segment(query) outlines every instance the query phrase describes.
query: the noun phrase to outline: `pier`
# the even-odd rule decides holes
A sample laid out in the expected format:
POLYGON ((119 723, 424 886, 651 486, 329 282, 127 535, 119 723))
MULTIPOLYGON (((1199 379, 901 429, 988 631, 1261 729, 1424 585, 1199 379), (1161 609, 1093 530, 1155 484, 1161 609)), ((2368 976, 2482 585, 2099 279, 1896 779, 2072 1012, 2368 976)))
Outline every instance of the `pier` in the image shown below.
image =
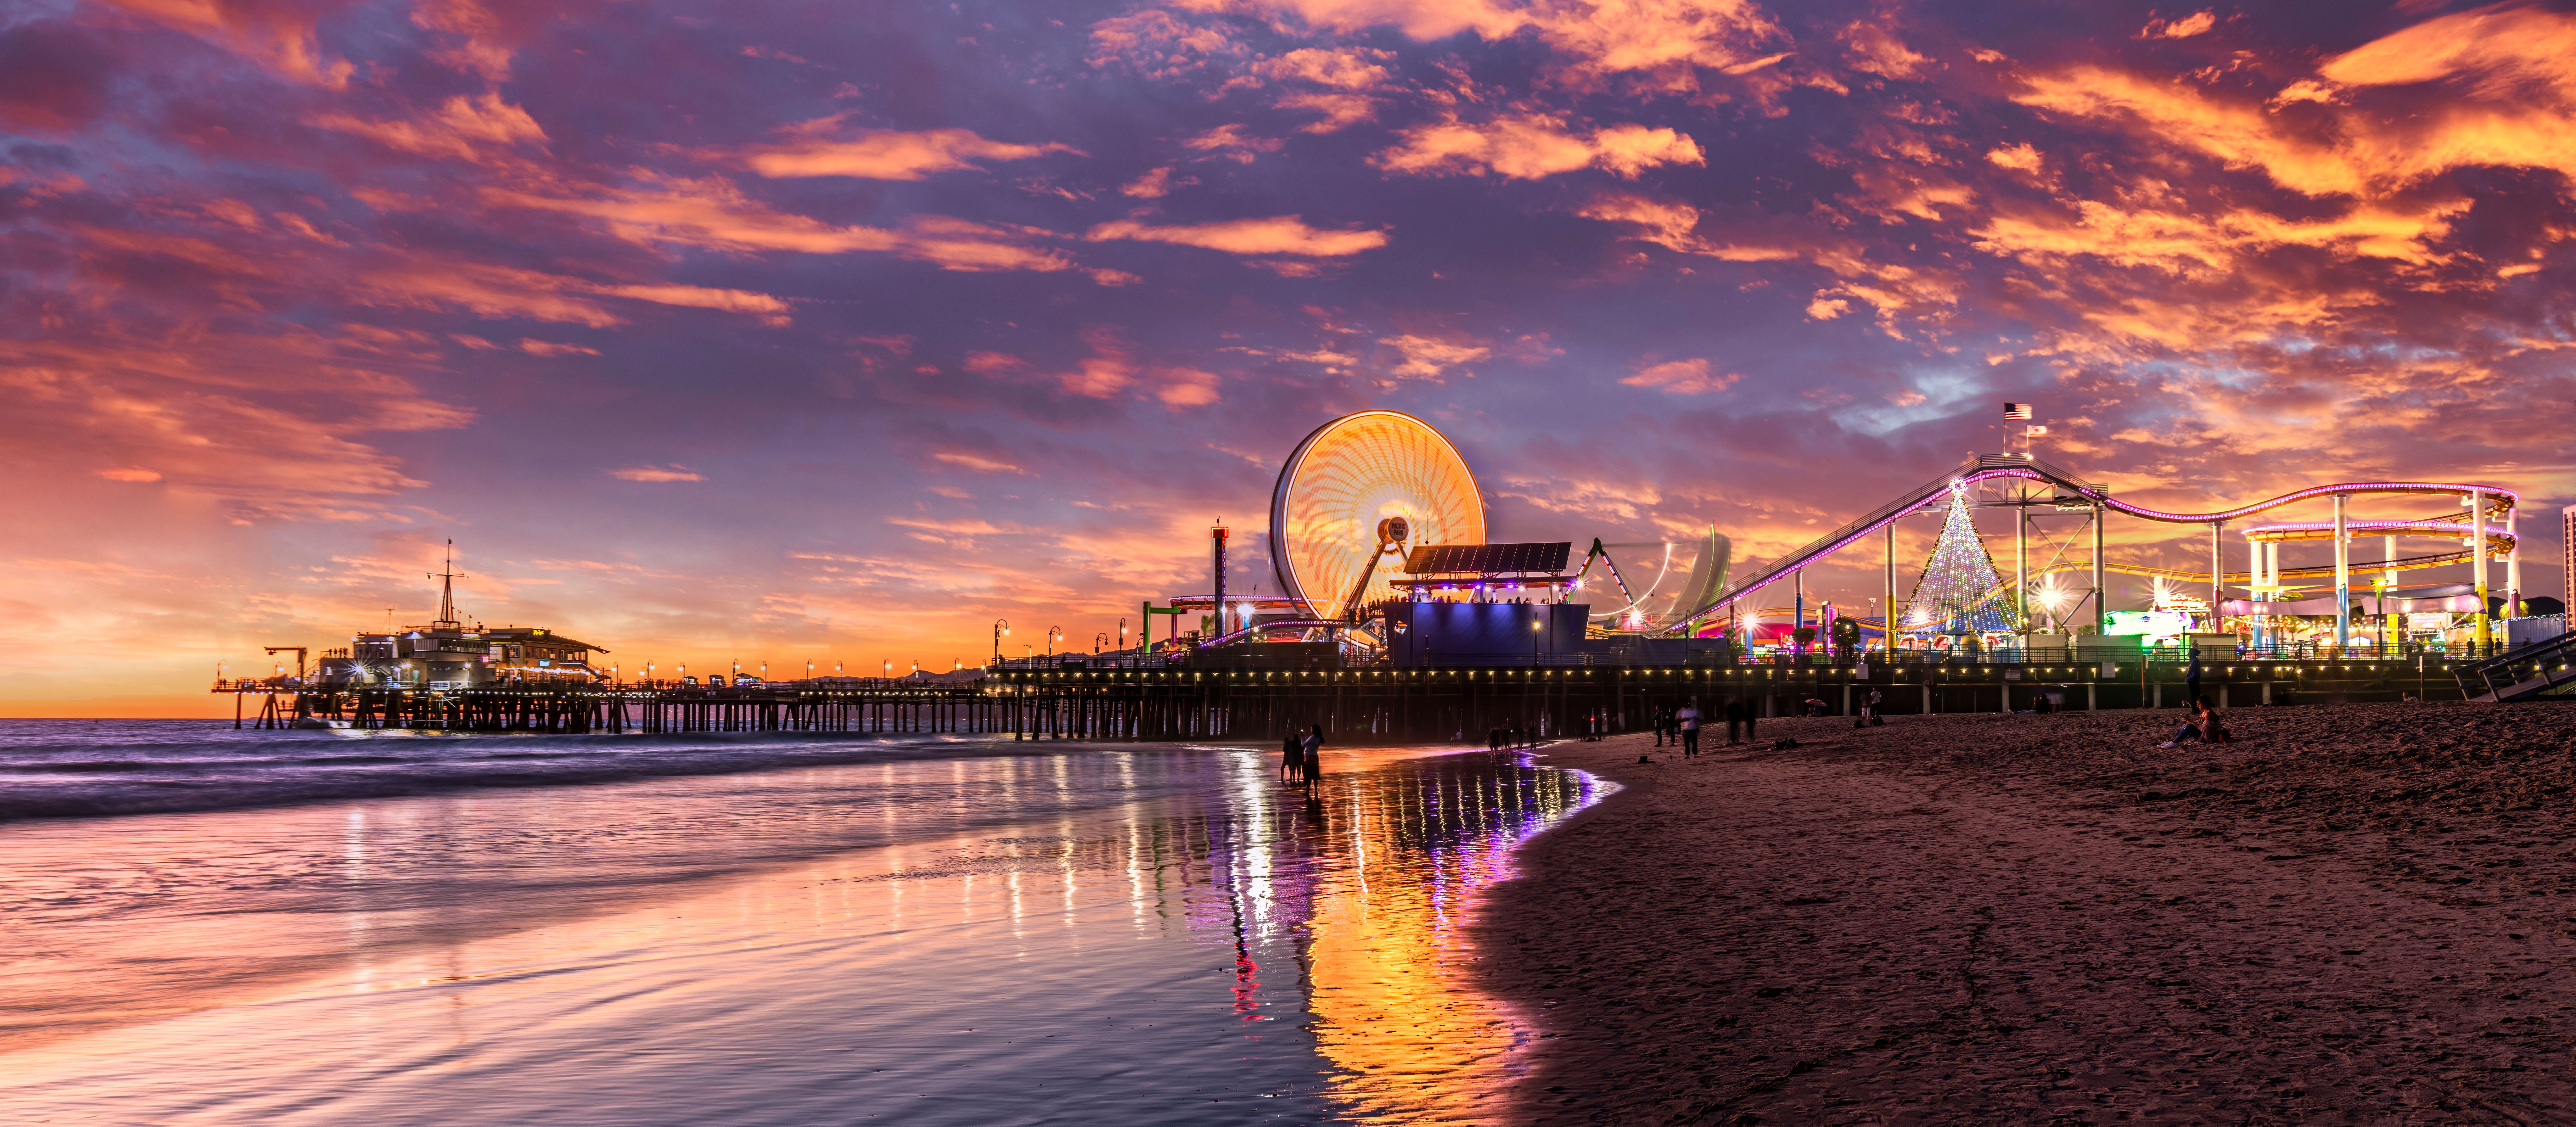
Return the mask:
MULTIPOLYGON (((738 688, 499 687, 440 692, 379 688, 307 689, 273 680, 218 683, 214 690, 237 698, 236 726, 576 733, 800 732, 1010 734, 1019 739, 1271 742, 1316 724, 1339 743, 1479 742, 1493 729, 1513 729, 1541 739, 1650 729, 1655 711, 1695 700, 1712 715, 1729 698, 1744 700, 1760 717, 1856 713, 1875 689, 1883 715, 2028 711, 2042 694, 2067 711, 2178 707, 2186 702, 2186 662, 2154 659, 2083 665, 1994 662, 1809 662, 1634 666, 1583 665, 1461 669, 1348 668, 1267 670, 996 668, 977 680, 829 679, 738 688)), ((2200 690, 2222 709, 2347 700, 2462 699, 2455 660, 2429 654, 2377 660, 2247 660, 2203 662, 2200 690)))

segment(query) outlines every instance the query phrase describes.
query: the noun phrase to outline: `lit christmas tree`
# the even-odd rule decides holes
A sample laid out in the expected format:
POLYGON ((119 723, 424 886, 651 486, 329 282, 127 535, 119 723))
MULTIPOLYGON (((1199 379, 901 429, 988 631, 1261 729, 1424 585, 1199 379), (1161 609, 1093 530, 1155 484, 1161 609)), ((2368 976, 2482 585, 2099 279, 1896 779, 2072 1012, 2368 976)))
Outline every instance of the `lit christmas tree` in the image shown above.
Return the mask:
POLYGON ((1955 485, 1944 526, 1898 628, 1905 632, 1956 635, 2012 631, 2011 607, 1995 562, 1975 529, 1964 488, 1955 485))

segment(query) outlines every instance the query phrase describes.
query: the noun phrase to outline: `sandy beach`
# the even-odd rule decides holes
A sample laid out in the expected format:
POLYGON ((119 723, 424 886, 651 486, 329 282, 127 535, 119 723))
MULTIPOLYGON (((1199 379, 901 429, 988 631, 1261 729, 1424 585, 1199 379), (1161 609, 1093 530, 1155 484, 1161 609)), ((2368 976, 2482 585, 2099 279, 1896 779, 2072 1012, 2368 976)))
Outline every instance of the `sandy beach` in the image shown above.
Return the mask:
POLYGON ((1485 981, 1547 1029, 1525 1112, 1533 1123, 2576 1122, 2576 1061, 2569 1056, 2576 877, 2566 810, 2576 778, 2576 705, 2330 705, 2240 710, 2228 715, 2237 743, 2162 750, 2180 711, 1902 717, 1859 731, 1842 718, 1764 721, 1761 747, 1727 747, 1721 723, 1693 762, 1641 735, 1551 746, 1542 762, 1591 770, 1627 788, 1526 848, 1521 879, 1496 888, 1479 933, 1485 981))

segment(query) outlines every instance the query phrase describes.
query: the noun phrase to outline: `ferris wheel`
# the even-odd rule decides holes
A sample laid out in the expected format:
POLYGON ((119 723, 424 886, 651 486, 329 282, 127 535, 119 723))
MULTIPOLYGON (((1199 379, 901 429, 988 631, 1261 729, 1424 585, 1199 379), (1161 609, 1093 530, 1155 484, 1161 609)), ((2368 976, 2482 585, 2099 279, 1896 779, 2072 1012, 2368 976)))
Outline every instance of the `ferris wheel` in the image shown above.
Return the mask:
POLYGON ((1270 528, 1274 568, 1283 593, 1302 602, 1314 618, 1342 618, 1355 601, 1366 601, 1371 576, 1393 570, 1386 558, 1410 544, 1483 545, 1486 536, 1482 500, 1471 471, 1455 447, 1428 423, 1399 411, 1371 410, 1336 418, 1310 433, 1285 462, 1274 494, 1270 528))

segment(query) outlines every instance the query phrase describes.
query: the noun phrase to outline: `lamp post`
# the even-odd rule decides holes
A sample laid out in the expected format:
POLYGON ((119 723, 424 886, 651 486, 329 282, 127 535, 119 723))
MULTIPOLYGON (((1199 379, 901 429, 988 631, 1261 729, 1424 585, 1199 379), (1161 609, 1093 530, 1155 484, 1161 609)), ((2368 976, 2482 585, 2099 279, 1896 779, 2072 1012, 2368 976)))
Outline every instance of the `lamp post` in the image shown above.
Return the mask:
POLYGON ((1095 632, 1095 641, 1094 656, 1097 657, 1106 646, 1107 636, 1105 632, 1095 632))
POLYGON ((1543 630, 1543 623, 1534 617, 1532 621, 1533 667, 1538 666, 1539 656, 1539 645, 1543 630))
POLYGON ((652 686, 655 665, 653 661, 648 660, 645 667, 647 673, 646 684, 647 688, 652 686))
POLYGON ((1050 627, 1048 633, 1048 656, 1053 657, 1053 647, 1065 636, 1061 627, 1050 627))
MULTIPOLYGON (((1118 621, 1118 650, 1122 652, 1126 649, 1126 640, 1128 633, 1127 620, 1122 616, 1118 621)), ((282 672, 282 665, 279 670, 282 672)))
POLYGON ((999 665, 1002 660, 999 638, 1010 634, 1009 625, 1006 619, 996 619, 993 626, 993 651, 995 664, 999 665))

